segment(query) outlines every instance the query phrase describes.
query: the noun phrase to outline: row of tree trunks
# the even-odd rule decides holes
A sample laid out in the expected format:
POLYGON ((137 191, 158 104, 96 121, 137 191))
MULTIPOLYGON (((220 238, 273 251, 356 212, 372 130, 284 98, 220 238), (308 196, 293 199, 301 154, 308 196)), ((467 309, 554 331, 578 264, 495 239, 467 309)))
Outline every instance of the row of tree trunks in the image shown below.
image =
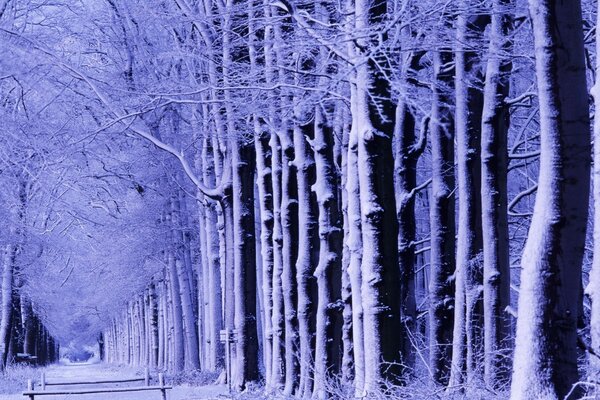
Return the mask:
MULTIPOLYGON (((380 50, 387 31, 376 37, 367 33, 387 19, 388 1, 349 0, 345 4, 344 23, 349 36, 343 53, 350 60, 349 81, 340 92, 349 95, 349 104, 327 99, 304 106, 305 96, 288 88, 309 85, 292 72, 321 72, 285 43, 295 20, 313 12, 321 19, 327 13, 317 5, 306 6, 298 15, 290 2, 251 1, 251 11, 239 11, 232 0, 216 4, 204 0, 198 28, 209 53, 206 81, 211 87, 197 111, 201 118, 197 164, 204 187, 221 187, 218 197, 199 187, 200 265, 194 268, 188 251, 193 243, 182 234, 185 221, 182 193, 175 192, 163 216, 169 233, 164 275, 125 311, 106 332, 107 359, 149 364, 176 371, 184 369, 231 370, 227 377, 238 390, 259 377, 261 363, 268 391, 290 396, 327 398, 329 379, 340 373, 358 397, 373 395, 390 382, 399 384, 416 362, 413 338, 418 332, 416 295, 416 195, 430 183, 418 183, 418 162, 429 138, 432 165, 429 204, 429 244, 429 366, 433 382, 458 390, 483 382, 493 389, 507 381, 506 353, 512 322, 506 310, 510 303, 507 200, 507 156, 510 30, 509 0, 493 0, 491 13, 477 11, 463 0, 454 29, 437 32, 441 38, 450 31, 456 46, 432 51, 432 108, 428 116, 401 97, 396 103, 389 79, 392 67, 380 50), (266 110, 253 110, 245 120, 236 120, 235 90, 217 88, 234 84, 233 63, 248 49, 251 74, 264 67, 263 84, 270 88, 266 110), (240 18, 248 18, 248 48, 240 52, 236 35, 240 18), (486 39, 489 55, 481 66, 471 41, 486 39), (218 334, 224 328, 235 333, 228 360, 218 334), (217 42, 205 21, 212 20, 224 33, 217 42), (258 33, 255 22, 263 17, 268 22, 258 33), (458 198, 458 221, 455 212, 455 193, 458 198)), ((538 82, 542 128, 541 189, 522 263, 524 271, 517 332, 513 398, 562 397, 577 377, 575 356, 577 307, 581 304, 581 270, 569 275, 567 265, 580 266, 585 216, 572 198, 560 194, 570 190, 587 199, 585 174, 586 134, 576 139, 562 132, 584 130, 586 106, 579 93, 586 93, 579 66, 579 32, 568 27, 581 23, 578 9, 531 0, 536 30, 538 82), (577 44, 573 59, 555 51, 565 40, 577 44), (550 345, 530 346, 537 334, 550 345), (558 347, 567 349, 565 357, 550 353, 558 347), (574 83, 572 88, 557 87, 561 80, 574 83), (577 107, 564 105, 577 97, 577 107)), ((405 66, 403 84, 411 86, 411 75, 420 69, 421 54, 411 54, 405 66)), ((321 67, 339 54, 323 43, 318 50, 321 67)), ((592 332, 593 346, 598 346, 597 332, 592 332)))
POLYGON ((57 361, 59 357, 58 345, 38 317, 34 306, 24 293, 19 293, 19 289, 22 284, 15 276, 17 252, 17 246, 9 244, 3 248, 2 273, 0 283, 0 373, 8 365, 19 361, 16 354, 25 354, 29 357, 36 357, 27 361, 37 365, 45 365, 57 361))

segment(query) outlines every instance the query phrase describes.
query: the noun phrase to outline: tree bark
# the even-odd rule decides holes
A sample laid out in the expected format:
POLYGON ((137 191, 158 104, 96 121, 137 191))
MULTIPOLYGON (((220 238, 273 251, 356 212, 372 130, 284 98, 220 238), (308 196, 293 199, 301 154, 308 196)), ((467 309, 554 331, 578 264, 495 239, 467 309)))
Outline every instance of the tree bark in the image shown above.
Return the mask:
MULTIPOLYGON (((298 308, 298 292, 296 264, 298 256, 298 191, 296 175, 298 171, 293 163, 295 156, 292 121, 284 114, 277 128, 277 132, 281 149, 281 202, 280 211, 282 235, 282 259, 283 265, 281 274, 284 306, 285 324, 285 386, 283 391, 284 395, 294 395, 298 388, 300 370, 298 353, 299 347, 298 308)), ((289 82, 288 72, 284 67, 289 54, 284 51, 284 46, 280 23, 276 22, 273 27, 274 53, 280 82, 289 82)), ((289 110, 291 106, 290 95, 284 91, 280 96, 280 107, 285 110, 289 110)), ((275 16, 279 11, 273 10, 275 16)))
POLYGON ((186 266, 184 254, 185 250, 185 240, 182 229, 180 202, 178 194, 175 194, 171 200, 172 231, 175 262, 181 305, 185 344, 185 369, 190 370, 196 370, 200 367, 199 362, 198 341, 196 321, 193 309, 194 305, 192 291, 193 284, 189 280, 189 275, 186 266))
MULTIPOLYGON (((533 216, 521 262, 522 267, 511 396, 512 400, 539 398, 548 399, 563 399, 579 378, 577 364, 577 326, 582 299, 581 280, 581 268, 584 249, 588 210, 590 154, 589 110, 587 94, 581 7, 580 1, 564 2, 529 0, 534 35, 541 134, 540 172, 533 216)), ((582 395, 575 390, 573 398, 582 395)))
POLYGON ((453 60, 450 52, 433 52, 434 83, 432 89, 432 105, 430 126, 432 178, 430 208, 430 249, 429 306, 429 359, 433 382, 444 385, 448 383, 451 362, 454 312, 455 231, 455 204, 453 192, 455 187, 454 168, 454 123, 450 108, 453 102, 450 93, 452 86, 452 75, 446 66, 453 60))
MULTIPOLYGON (((376 54, 369 54, 367 59, 356 63, 356 90, 351 101, 356 104, 356 134, 358 138, 358 155, 362 229, 363 254, 361 267, 362 275, 362 302, 364 311, 365 377, 365 392, 370 393, 377 392, 385 381, 397 382, 402 373, 401 362, 401 341, 397 340, 398 335, 403 335, 400 320, 400 303, 397 241, 398 225, 395 213, 396 208, 393 185, 393 157, 392 152, 393 108, 391 104, 389 82, 382 72, 386 67, 386 60, 376 54)), ((355 5, 355 32, 367 32, 384 19, 387 12, 387 1, 382 1, 375 4, 367 0, 356 0, 355 5)), ((362 38, 356 40, 357 55, 365 58, 367 49, 375 45, 362 38)))
POLYGON ((314 393, 313 397, 323 399, 328 397, 327 388, 327 382, 339 373, 340 369, 341 331, 342 324, 341 305, 341 274, 342 232, 336 173, 333 150, 334 146, 333 132, 326 124, 324 112, 318 104, 315 109, 314 132, 314 139, 311 143, 314 152, 317 178, 313 188, 316 195, 318 204, 319 250, 319 261, 314 274, 317 278, 318 292, 318 301, 316 317, 316 332, 314 393))
POLYGON ((259 379, 258 362, 258 345, 256 307, 257 301, 255 237, 254 206, 254 185, 255 157, 253 144, 245 142, 241 137, 232 140, 231 146, 233 175, 233 217, 235 254, 234 263, 235 272, 234 276, 235 308, 236 349, 237 375, 232 383, 240 390, 245 389, 248 383, 259 379))
POLYGON ((13 290, 13 279, 14 260, 16 249, 14 245, 9 244, 5 246, 3 257, 3 267, 1 292, 0 315, 0 372, 5 370, 8 356, 12 326, 13 290))
POLYGON ((508 51, 509 42, 507 38, 510 21, 506 9, 510 4, 510 0, 494 0, 492 6, 489 47, 485 78, 481 135, 481 163, 482 175, 481 184, 483 251, 484 343, 484 382, 489 387, 500 387, 508 377, 509 366, 506 361, 510 358, 508 341, 511 330, 511 319, 506 309, 510 304, 510 276, 507 189, 508 162, 507 149, 508 129, 510 121, 507 107, 504 103, 509 94, 511 64, 503 53, 508 51))
MULTIPOLYGON (((590 332, 591 346, 595 353, 600 355, 600 113, 600 79, 600 58, 597 57, 595 66, 596 80, 591 90, 594 101, 594 108, 595 112, 593 124, 593 169, 592 173, 593 201, 594 214, 593 219, 593 257, 588 284, 586 288, 586 293, 589 297, 591 302, 591 308, 589 324, 590 328, 590 332)), ((600 379, 600 357, 596 357, 592 355, 589 358, 588 376, 596 380, 600 379)), ((596 54, 600 54, 600 29, 596 29, 596 54)), ((596 26, 600 26, 600 1, 598 7, 596 26)))
POLYGON ((481 210, 481 194, 479 188, 481 179, 480 136, 483 96, 479 86, 480 75, 475 68, 476 54, 467 47, 472 41, 473 32, 483 31, 485 25, 481 18, 470 17, 466 1, 459 4, 462 11, 457 18, 455 60, 455 80, 456 102, 455 120, 457 157, 458 203, 458 222, 455 283, 455 306, 451 372, 449 386, 462 388, 461 384, 473 382, 479 370, 477 365, 482 351, 481 335, 482 321, 481 311, 483 274, 482 265, 481 210))

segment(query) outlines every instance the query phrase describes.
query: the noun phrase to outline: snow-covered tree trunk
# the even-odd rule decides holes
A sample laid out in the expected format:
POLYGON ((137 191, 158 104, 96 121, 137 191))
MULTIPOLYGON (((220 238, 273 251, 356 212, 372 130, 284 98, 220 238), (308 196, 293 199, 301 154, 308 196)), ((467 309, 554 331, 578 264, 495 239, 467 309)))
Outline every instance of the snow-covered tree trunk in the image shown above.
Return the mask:
MULTIPOLYGON (((349 256, 347 271, 350 279, 352 302, 352 328, 354 363, 354 380, 355 396, 360 397, 364 396, 365 376, 365 361, 364 316, 362 298, 362 272, 361 268, 362 260, 362 231, 360 193, 358 177, 359 170, 358 157, 358 102, 352 101, 350 105, 351 122, 347 140, 347 145, 345 195, 347 202, 347 209, 348 231, 344 241, 348 248, 349 256)), ((349 0, 346 4, 346 31, 348 35, 348 53, 355 56, 355 49, 351 39, 355 26, 354 1, 349 0)), ((357 85, 351 81, 350 86, 351 98, 357 98, 357 85)))
POLYGON ((507 176, 508 172, 507 147, 509 117, 507 107, 504 102, 509 93, 509 84, 511 65, 506 59, 506 54, 508 41, 507 37, 510 21, 506 9, 511 3, 506 0, 494 0, 492 4, 488 57, 485 75, 485 79, 481 133, 481 183, 483 254, 484 340, 484 380, 487 386, 492 387, 502 384, 508 373, 507 357, 508 341, 511 328, 510 316, 506 310, 510 303, 510 275, 507 200, 507 176))
POLYGON ((20 300, 21 309, 22 323, 24 328, 23 347, 23 353, 28 354, 34 355, 36 353, 35 344, 36 337, 39 333, 37 330, 36 321, 31 302, 23 293, 20 294, 21 302, 20 300))
MULTIPOLYGON (((221 256, 225 258, 221 262, 223 297, 223 305, 224 327, 232 333, 235 328, 235 246, 234 215, 233 210, 234 206, 233 201, 234 194, 231 185, 225 191, 225 195, 220 202, 222 214, 223 237, 220 242, 221 256)), ((238 351, 232 343, 229 354, 229 360, 226 360, 226 367, 231 373, 230 377, 233 384, 233 378, 236 374, 235 368, 238 366, 236 352, 238 351)), ((231 168, 231 165, 224 165, 224 168, 231 168)))
POLYGON ((477 364, 482 349, 481 336, 482 265, 481 258, 482 245, 481 230, 481 206, 479 185, 481 177, 480 144, 481 116, 483 95, 478 87, 479 74, 473 66, 477 62, 474 54, 468 47, 474 31, 483 30, 485 24, 469 15, 468 2, 464 1, 460 3, 461 11, 458 15, 456 25, 455 64, 455 83, 456 101, 455 122, 456 136, 458 215, 455 284, 455 307, 451 373, 449 386, 459 388, 466 381, 471 383, 478 371, 477 364))
POLYGON ((0 291, 0 341, 0 371, 3 371, 6 366, 9 349, 12 326, 13 293, 14 269, 14 260, 16 251, 16 247, 11 244, 4 246, 2 261, 2 277, 0 291))
POLYGON ((173 292, 171 280, 171 275, 169 269, 169 258, 168 254, 165 254, 166 263, 164 293, 165 339, 166 337, 165 356, 165 369, 169 371, 175 371, 175 362, 179 362, 183 365, 184 360, 177 361, 177 356, 183 352, 183 344, 178 345, 178 341, 179 339, 175 329, 174 314, 173 292))
POLYGON ((334 146, 333 132, 326 124, 324 112, 318 104, 315 109, 314 128, 314 138, 311 142, 314 153, 316 168, 316 180, 313 189, 316 194, 318 204, 319 252, 319 262, 314 273, 317 279, 318 291, 318 302, 316 316, 315 374, 314 381, 314 397, 321 399, 328 397, 326 384, 330 379, 338 374, 340 369, 341 331, 342 324, 341 305, 341 271, 342 233, 336 171, 333 152, 334 146))
MULTIPOLYGON (((201 369, 205 371, 213 371, 214 369, 210 360, 211 347, 209 330, 211 325, 209 307, 213 303, 213 299, 208 297, 209 290, 208 273, 209 264, 208 257, 208 249, 207 237, 205 228, 207 224, 206 214, 206 210, 208 203, 202 194, 197 191, 198 199, 197 214, 199 226, 198 232, 199 252, 199 261, 196 266, 197 292, 196 290, 197 302, 197 319, 198 343, 201 361, 201 369)), ((202 156, 197 155, 198 159, 202 156)))
POLYGON ((181 217, 180 200, 177 193, 171 198, 171 207, 172 229, 175 263, 177 274, 182 313, 184 334, 185 336, 185 369, 190 370, 199 369, 199 358, 197 332, 197 327, 194 312, 194 306, 192 290, 192 282, 189 281, 189 275, 186 266, 184 254, 186 250, 181 217))
MULTIPOLYGON (((164 280, 158 281, 158 288, 157 292, 158 296, 158 355, 157 364, 158 368, 164 369, 166 365, 166 352, 165 350, 167 345, 166 326, 165 304, 164 287, 164 280)), ((116 332, 117 339, 119 336, 116 332)))
MULTIPOLYGON (((582 299, 581 272, 588 212, 590 149, 589 111, 582 26, 581 5, 579 1, 559 2, 544 0, 529 0, 533 25, 540 118, 540 139, 541 145, 538 187, 533 216, 521 262, 522 268, 511 393, 511 400, 532 399, 563 399, 579 378, 577 364, 577 326, 582 299)), ((582 393, 574 392, 571 397, 579 397, 582 393)))
POLYGON ((166 370, 169 368, 169 363, 171 359, 169 352, 169 342, 170 322, 168 314, 168 297, 167 292, 168 288, 167 283, 164 277, 160 284, 161 290, 160 300, 161 312, 161 327, 159 341, 162 337, 162 345, 159 345, 160 350, 159 355, 159 366, 166 370))
POLYGON ((156 291, 155 283, 153 282, 149 285, 148 296, 148 303, 150 322, 149 320, 150 336, 150 343, 149 341, 150 352, 149 363, 150 367, 158 367, 159 352, 160 350, 159 345, 159 318, 157 301, 158 297, 156 291))
MULTIPOLYGON (((224 347, 220 340, 220 331, 223 327, 222 308, 222 292, 220 252, 219 247, 218 218, 216 209, 217 205, 209 200, 204 208, 205 216, 205 227, 204 225, 206 239, 207 275, 206 300, 208 304, 207 311, 207 317, 209 349, 209 363, 211 370, 217 371, 223 368, 224 364, 224 347)), ((216 184, 213 144, 213 140, 205 139, 202 152, 204 183, 211 187, 216 184)))
POLYGON ((342 381, 349 383, 353 381, 355 376, 354 353, 353 326, 353 306, 352 302, 353 294, 349 271, 350 259, 350 251, 346 239, 349 235, 350 224, 348 210, 348 201, 346 189, 347 173, 348 141, 348 136, 350 129, 349 118, 350 120, 349 111, 344 103, 338 103, 336 106, 336 117, 334 127, 334 136, 336 140, 336 164, 340 175, 339 180, 338 195, 340 199, 343 225, 342 242, 343 240, 342 257, 342 276, 341 299, 343 303, 343 316, 342 339, 343 344, 342 367, 342 381))
POLYGON ((274 226, 271 157, 271 152, 267 141, 268 137, 263 131, 258 119, 255 115, 255 145, 257 169, 257 181, 260 212, 260 217, 261 229, 260 233, 262 268, 262 278, 263 304, 264 313, 263 317, 264 333, 263 347, 265 371, 265 378, 270 380, 272 364, 272 323, 271 318, 272 314, 273 294, 272 286, 273 282, 273 263, 274 259, 273 244, 273 230, 274 226))
POLYGON ((429 288, 429 361, 433 382, 444 385, 448 383, 452 346, 454 310, 455 232, 455 203, 453 194, 455 185, 454 168, 454 123, 450 107, 453 103, 449 90, 452 86, 452 74, 447 66, 452 60, 451 52, 437 52, 433 52, 433 66, 434 82, 432 88, 432 104, 430 126, 432 182, 430 204, 430 265, 429 288))
MULTIPOLYGON (((178 276, 178 271, 176 255, 173 249, 167 250, 168 285, 170 291, 169 295, 170 311, 166 314, 170 316, 173 327, 172 337, 173 341, 173 351, 172 355, 173 371, 178 372, 183 371, 185 367, 185 342, 183 320, 183 313, 182 309, 180 284, 178 276)), ((167 229, 171 230, 173 225, 172 212, 166 212, 166 221, 167 229)), ((169 238, 168 245, 173 247, 174 243, 173 233, 171 231, 168 235, 169 238)))
POLYGON ((254 204, 254 189, 255 155, 253 143, 248 143, 244 138, 236 138, 231 141, 230 149, 232 156, 233 182, 233 215, 235 256, 234 263, 235 318, 236 340, 236 361, 237 365, 233 383, 239 390, 243 390, 249 382, 259 379, 258 362, 258 345, 256 307, 257 301, 255 237, 254 204))
MULTIPOLYGON (((315 309, 317 300, 316 285, 314 274, 316 261, 315 256, 318 243, 317 233, 315 197, 311 190, 311 184, 315 178, 315 167, 312 155, 305 137, 309 130, 307 126, 296 125, 293 130, 294 164, 296 172, 297 190, 297 196, 298 232, 302 232, 297 237, 296 281, 298 293, 297 305, 299 346, 299 355, 298 360, 300 368, 298 391, 300 396, 309 397, 313 390, 313 376, 315 372, 315 361, 319 358, 315 358, 313 337, 315 330, 315 309)), ((304 117, 296 110, 298 122, 304 117)), ((299 103, 302 99, 296 99, 299 103)))
MULTIPOLYGON (((191 229, 189 204, 188 203, 190 197, 183 189, 178 190, 179 195, 180 207, 181 233, 183 237, 183 257, 185 269, 187 273, 190 284, 190 289, 192 305, 194 311, 197 315, 198 307, 198 298, 197 294, 200 286, 194 266, 193 255, 193 248, 199 243, 196 241, 192 243, 192 234, 191 229)), ((199 335, 201 337, 196 320, 194 329, 197 333, 197 340, 196 338, 199 357, 201 360, 201 347, 198 340, 199 335)), ((182 181, 186 178, 181 174, 180 173, 182 181)))
MULTIPOLYGON (((417 162, 426 145, 425 126, 422 130, 417 142, 415 114, 411 109, 406 98, 401 98, 396 107, 394 135, 394 156, 395 185, 398 228, 398 253, 401 282, 402 325, 405 330, 402 344, 403 364, 409 368, 414 368, 415 361, 414 340, 411 336, 415 334, 417 315, 417 309, 415 287, 415 248, 414 244, 416 232, 415 209, 415 203, 417 180, 417 162)), ((417 71, 422 54, 411 54, 407 61, 408 67, 404 74, 408 75, 417 71)), ((407 75, 403 79, 403 85, 408 85, 411 80, 407 75)))
POLYGON ((273 250, 274 254, 273 258, 272 295, 273 302, 272 317, 272 349, 271 388, 275 391, 283 390, 285 382, 285 343, 284 338, 285 328, 283 290, 282 285, 283 262, 282 247, 281 204, 281 150, 278 137, 276 133, 272 133, 270 141, 273 189, 273 212, 274 218, 273 241, 273 250))
MULTIPOLYGON (((591 301, 590 322, 590 332, 591 346, 596 355, 600 355, 600 58, 596 56, 595 75, 596 80, 591 90, 594 101, 594 107, 595 113, 593 123, 593 169, 592 173, 593 201, 594 214, 593 221, 593 257, 588 284, 585 290, 591 301)), ((589 355, 589 361, 588 376, 595 380, 600 380, 600 357, 589 355)), ((600 29, 596 29, 595 33, 596 47, 596 54, 600 54, 600 29)), ((600 26, 600 2, 598 2, 598 9, 596 27, 600 26)))
POLYGON ((282 239, 282 256, 283 266, 281 274, 284 305, 285 329, 285 384, 284 393, 289 396, 296 392, 299 381, 299 362, 298 358, 299 342, 297 307, 298 299, 298 286, 296 282, 296 261, 298 250, 298 211, 297 184, 295 175, 296 169, 293 164, 294 154, 293 142, 291 137, 292 131, 285 127, 287 123, 282 123, 279 134, 282 158, 281 165, 281 189, 281 213, 282 239))
MULTIPOLYGON (((267 124, 272 128, 268 140, 270 156, 271 189, 272 195, 271 201, 273 226, 272 231, 272 272, 270 276, 265 276, 264 283, 266 291, 271 290, 270 294, 265 293, 265 298, 270 300, 270 314, 265 315, 265 319, 270 319, 271 332, 265 332, 271 343, 271 357, 265 362, 269 365, 265 378, 267 392, 273 391, 278 392, 283 390, 285 380, 285 361, 284 332, 285 328, 283 294, 281 277, 283 266, 282 246, 281 203, 281 196, 282 186, 281 175, 282 171, 281 146, 275 129, 279 121, 276 106, 276 100, 273 94, 269 92, 269 103, 267 111, 267 124)), ((263 44, 265 85, 274 84, 276 75, 275 64, 276 60, 273 45, 274 35, 273 31, 271 1, 263 0, 262 7, 264 18, 268 23, 264 27, 264 40, 263 44)), ((267 270, 265 263, 264 268, 265 274, 267 270)))
MULTIPOLYGON (((268 388, 270 382, 272 363, 272 311, 273 257, 273 230, 274 226, 273 203, 273 186, 271 164, 271 152, 268 141, 269 136, 262 126, 261 119, 258 114, 253 114, 254 141, 256 157, 256 175, 258 207, 260 214, 260 253, 262 268, 261 286, 257 289, 262 291, 262 313, 261 318, 263 325, 263 353, 265 382, 268 388)), ((249 12, 249 51, 252 74, 258 73, 258 29, 256 21, 257 13, 254 7, 259 6, 253 0, 249 12)))
MULTIPOLYGON (((298 311, 297 309, 299 288, 296 281, 296 263, 299 249, 298 224, 298 192, 296 174, 297 169, 293 162, 295 157, 292 122, 285 114, 281 119, 277 132, 281 149, 281 204, 280 211, 282 234, 282 258, 283 264, 281 277, 284 303, 285 329, 285 385, 283 393, 288 396, 296 393, 299 382, 299 353, 298 311)), ((289 73, 285 68, 286 60, 290 55, 284 52, 284 45, 280 23, 275 23, 273 29, 275 61, 278 68, 279 81, 289 83, 289 79, 286 78, 289 73)), ((280 108, 289 110, 291 103, 289 94, 284 92, 280 97, 280 108)), ((273 10, 276 16, 278 9, 273 10)))
POLYGON ((380 23, 385 19, 387 11, 387 1, 355 0, 355 27, 359 37, 356 41, 356 88, 351 102, 355 104, 356 120, 356 133, 358 141, 358 172, 360 191, 363 253, 361 266, 362 278, 361 296, 364 312, 365 390, 368 394, 377 391, 386 380, 394 381, 402 374, 401 361, 401 347, 402 327, 400 321, 400 295, 397 289, 400 284, 397 242, 398 225, 395 213, 396 208, 394 194, 392 140, 394 112, 390 97, 389 81, 382 71, 386 69, 385 58, 369 52, 369 48, 375 45, 364 38, 365 34, 373 29, 373 25, 380 23))

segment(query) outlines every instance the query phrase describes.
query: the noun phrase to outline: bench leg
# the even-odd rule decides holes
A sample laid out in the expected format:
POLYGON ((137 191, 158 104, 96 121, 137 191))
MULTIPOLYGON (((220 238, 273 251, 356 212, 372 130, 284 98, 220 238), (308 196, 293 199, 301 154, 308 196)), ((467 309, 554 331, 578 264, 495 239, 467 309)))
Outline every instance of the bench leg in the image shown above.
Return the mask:
POLYGON ((162 400, 167 400, 167 398, 166 389, 162 388, 164 389, 161 389, 162 400))
MULTIPOLYGON (((34 387, 33 381, 30 378, 27 382, 27 387, 28 391, 33 391, 34 387)), ((34 394, 29 394, 28 396, 30 400, 34 400, 34 394)))

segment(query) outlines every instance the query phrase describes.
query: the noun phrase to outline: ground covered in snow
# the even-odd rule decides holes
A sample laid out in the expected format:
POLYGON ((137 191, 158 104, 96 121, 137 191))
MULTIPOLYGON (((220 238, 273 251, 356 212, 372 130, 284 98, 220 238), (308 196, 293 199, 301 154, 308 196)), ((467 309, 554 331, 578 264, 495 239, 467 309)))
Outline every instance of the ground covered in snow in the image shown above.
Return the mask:
MULTIPOLYGON (((22 400, 26 398, 21 393, 26 389, 27 379, 33 379, 38 390, 41 372, 45 371, 47 382, 66 381, 78 381, 124 379, 143 376, 143 370, 127 367, 102 364, 96 364, 58 364, 42 369, 23 367, 17 367, 8 372, 5 376, 0 375, 0 400, 22 400)), ((231 398, 227 393, 227 388, 223 385, 213 385, 193 386, 181 384, 168 391, 168 400, 225 399, 231 398)), ((38 399, 47 400, 79 399, 86 400, 102 400, 110 398, 112 400, 146 400, 161 399, 160 391, 153 391, 149 392, 137 392, 101 394, 43 396, 38 399)), ((77 388, 104 387, 115 387, 116 385, 103 385, 78 385, 77 388)), ((151 374, 151 385, 157 385, 157 374, 151 374)), ((120 386, 139 386, 144 384, 136 382, 118 385, 120 386)), ((46 390, 64 389, 66 387, 52 386, 46 390)), ((75 385, 68 388, 73 389, 75 385)))

